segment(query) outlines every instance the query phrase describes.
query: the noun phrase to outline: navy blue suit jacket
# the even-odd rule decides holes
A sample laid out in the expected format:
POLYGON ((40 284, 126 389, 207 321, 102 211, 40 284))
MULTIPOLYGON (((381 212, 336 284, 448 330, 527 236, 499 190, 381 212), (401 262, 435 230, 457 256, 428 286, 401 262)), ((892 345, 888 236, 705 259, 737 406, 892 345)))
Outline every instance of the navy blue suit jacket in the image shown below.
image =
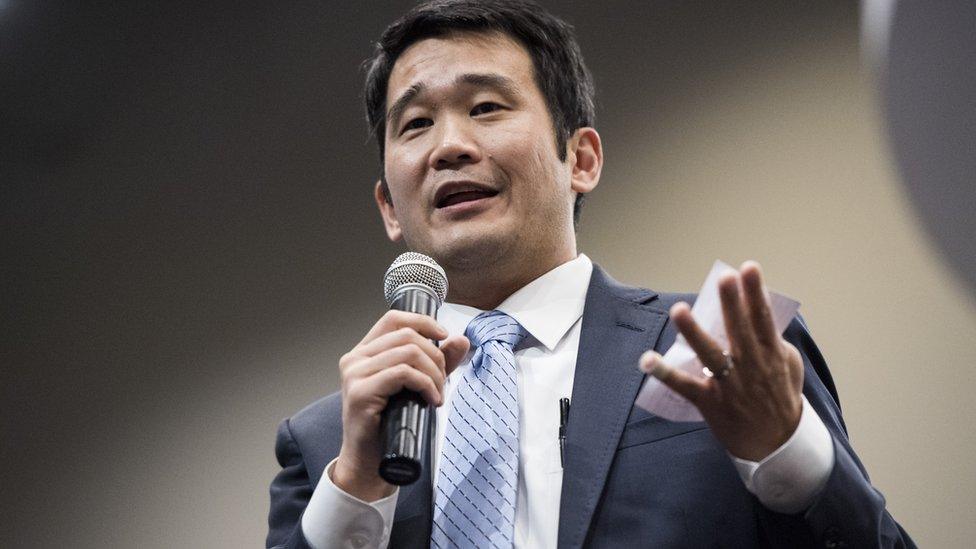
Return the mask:
MULTIPOLYGON (((783 336, 800 350, 805 364, 804 393, 831 433, 835 451, 835 465, 824 489, 805 513, 787 516, 767 510, 744 486, 724 448, 717 442, 705 423, 670 422, 633 405, 644 376, 635 368, 640 354, 651 347, 663 353, 673 342, 677 333, 668 319, 669 306, 680 300, 693 301, 694 295, 663 294, 619 284, 595 265, 586 298, 568 428, 557 541, 560 548, 601 547, 915 547, 910 538, 885 510, 884 497, 870 485, 868 475, 849 444, 832 378, 821 355, 800 319, 794 319, 783 336)), ((335 393, 312 404, 280 424, 275 451, 282 468, 272 483, 267 546, 307 547, 300 527, 302 513, 326 466, 338 453, 341 442, 341 400, 335 393)), ((391 547, 426 547, 431 505, 429 482, 423 480, 400 490, 391 538, 391 547)))

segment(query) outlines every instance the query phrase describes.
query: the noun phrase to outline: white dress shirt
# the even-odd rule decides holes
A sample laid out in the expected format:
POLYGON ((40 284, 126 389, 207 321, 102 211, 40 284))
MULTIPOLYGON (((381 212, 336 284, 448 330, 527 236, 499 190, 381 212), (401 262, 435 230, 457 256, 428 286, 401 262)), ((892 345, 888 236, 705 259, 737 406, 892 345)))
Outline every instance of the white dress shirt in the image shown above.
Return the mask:
MULTIPOLYGON (((585 299, 593 267, 589 257, 582 255, 550 271, 519 290, 497 307, 520 323, 530 335, 515 350, 518 375, 520 424, 519 435, 519 475, 515 516, 515 548, 556 548, 562 475, 558 441, 559 399, 571 396, 585 299)), ((823 423, 804 398, 800 424, 789 440, 760 463, 731 457, 746 487, 773 511, 795 513, 807 508, 829 477, 834 461, 832 438, 823 423)), ((337 488, 331 481, 332 461, 312 495, 302 521, 302 528, 308 543, 317 549, 336 547, 386 547, 389 541, 398 493, 371 503, 363 502, 337 488)), ((470 368, 470 352, 445 383, 444 404, 436 410, 437 430, 436 452, 432 459, 436 484, 441 445, 454 391, 464 369, 470 368)), ((445 303, 438 312, 438 322, 451 334, 463 334, 470 320, 483 311, 467 306, 445 303)))

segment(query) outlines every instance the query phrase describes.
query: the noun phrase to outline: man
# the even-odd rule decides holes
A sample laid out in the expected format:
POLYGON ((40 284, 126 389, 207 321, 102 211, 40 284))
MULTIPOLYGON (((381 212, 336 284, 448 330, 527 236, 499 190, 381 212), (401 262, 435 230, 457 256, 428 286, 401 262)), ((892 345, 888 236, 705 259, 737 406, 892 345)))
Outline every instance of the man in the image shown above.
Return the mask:
POLYGON ((576 251, 574 224, 583 196, 598 185, 603 159, 601 140, 593 127, 593 86, 569 27, 531 3, 513 1, 435 0, 414 9, 386 30, 371 62, 366 84, 367 115, 377 134, 384 170, 374 194, 389 237, 436 259, 451 280, 448 299, 435 320, 401 311, 386 313, 339 363, 343 389, 281 423, 276 450, 282 469, 271 485, 268 546, 523 547, 636 546, 696 547, 913 546, 891 517, 848 443, 828 369, 801 322, 795 319, 782 337, 772 327, 759 266, 751 262, 720 280, 720 289, 731 348, 723 350, 695 324, 684 297, 622 286, 576 251), (437 449, 430 458, 435 480, 397 489, 378 477, 380 416, 389 396, 405 388, 416 391, 437 408, 437 449), (697 405, 705 423, 671 423, 633 406, 643 375, 635 366, 644 350, 666 351, 680 331, 716 376, 704 380, 673 371, 654 353, 642 367, 697 405), (563 455, 558 440, 558 402, 572 397, 563 455))

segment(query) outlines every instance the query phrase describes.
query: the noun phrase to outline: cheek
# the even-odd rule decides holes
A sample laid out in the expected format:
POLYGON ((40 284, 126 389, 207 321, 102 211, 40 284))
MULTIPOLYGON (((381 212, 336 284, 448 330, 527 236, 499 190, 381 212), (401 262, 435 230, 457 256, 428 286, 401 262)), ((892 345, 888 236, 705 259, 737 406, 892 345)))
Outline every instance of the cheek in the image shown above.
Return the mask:
POLYGON ((538 179, 551 171, 548 166, 555 159, 550 157, 553 153, 544 146, 548 143, 540 143, 539 139, 534 139, 532 132, 518 131, 508 131, 500 135, 494 135, 486 140, 485 145, 488 153, 495 157, 496 162, 515 179, 531 181, 533 185, 538 185, 538 179))
POLYGON ((534 143, 526 143, 522 151, 522 158, 525 163, 526 177, 532 184, 532 189, 535 194, 548 198, 554 198, 554 194, 558 192, 564 187, 563 183, 566 176, 565 166, 558 161, 553 144, 542 142, 534 143))
POLYGON ((384 173, 393 195, 397 196, 404 193, 409 193, 421 186, 425 163, 421 154, 402 150, 392 153, 386 153, 384 163, 384 173))

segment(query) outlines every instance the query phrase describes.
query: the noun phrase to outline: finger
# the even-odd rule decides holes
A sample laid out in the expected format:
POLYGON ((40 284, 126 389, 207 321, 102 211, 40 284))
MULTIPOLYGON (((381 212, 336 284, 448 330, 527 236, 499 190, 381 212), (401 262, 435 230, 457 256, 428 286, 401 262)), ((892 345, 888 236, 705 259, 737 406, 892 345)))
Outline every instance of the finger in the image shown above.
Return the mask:
POLYGON ((701 328, 692 315, 689 307, 686 303, 680 302, 672 306, 670 310, 670 316, 674 321, 679 331, 685 338, 688 343, 698 356, 702 363, 707 366, 713 371, 718 371, 725 367, 725 359, 721 346, 708 334, 701 328))
POLYGON ((433 342, 418 333, 413 328, 405 327, 392 332, 383 334, 369 342, 358 347, 355 351, 358 355, 369 357, 377 355, 385 350, 409 344, 414 344, 421 348, 438 366, 443 372, 444 368, 444 355, 433 342))
POLYGON ((432 317, 404 311, 390 310, 381 317, 361 341, 360 345, 367 343, 386 333, 392 332, 401 328, 408 327, 412 328, 421 335, 433 340, 444 340, 448 335, 447 331, 436 322, 432 317))
POLYGON ((752 326, 745 309, 741 296, 738 272, 726 274, 720 277, 718 284, 724 322, 731 352, 736 359, 755 356, 756 341, 752 331, 752 326))
POLYGON ((467 354, 470 347, 470 342, 466 337, 460 335, 450 337, 443 342, 440 349, 443 353, 445 358, 445 375, 450 375, 458 366, 467 354))
POLYGON ((698 402, 705 393, 708 385, 706 380, 691 376, 666 364, 660 354, 652 350, 644 353, 639 360, 639 368, 646 373, 656 378, 666 386, 693 403, 698 402))
POLYGON ((412 390, 422 395, 425 400, 432 405, 439 406, 442 402, 441 392, 432 378, 407 364, 400 364, 392 367, 386 368, 372 376, 359 380, 351 389, 350 398, 356 400, 377 396, 388 398, 404 389, 412 390))
POLYGON ((763 280, 761 266, 756 261, 746 261, 741 268, 741 278, 747 307, 757 341, 761 344, 769 346, 778 344, 780 338, 775 328, 769 303, 763 280))
POLYGON ((424 353, 419 347, 413 344, 408 344, 386 350, 375 356, 365 360, 360 361, 343 372, 347 379, 354 379, 370 377, 392 367, 403 365, 410 366, 433 380, 438 388, 443 386, 446 377, 444 373, 431 358, 424 353))

